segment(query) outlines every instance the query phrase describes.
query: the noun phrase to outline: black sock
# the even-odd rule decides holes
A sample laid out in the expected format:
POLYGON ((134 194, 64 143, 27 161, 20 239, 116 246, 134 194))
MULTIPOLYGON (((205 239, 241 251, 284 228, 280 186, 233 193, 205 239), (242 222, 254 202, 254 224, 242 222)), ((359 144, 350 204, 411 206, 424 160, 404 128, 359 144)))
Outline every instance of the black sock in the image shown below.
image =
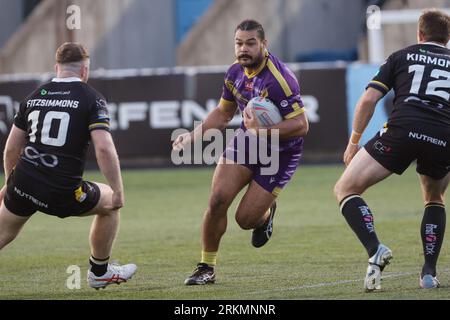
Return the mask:
POLYGON ((104 259, 98 259, 92 256, 91 256, 89 260, 89 262, 91 266, 91 270, 96 276, 100 276, 104 275, 107 271, 109 257, 108 257, 104 259))
POLYGON ((432 276, 436 276, 436 266, 445 232, 446 218, 445 206, 443 204, 435 203, 428 203, 425 207, 424 214, 421 226, 421 235, 425 262, 422 271, 422 276, 426 274, 431 274, 432 276))
POLYGON ((369 208, 362 198, 358 195, 350 195, 343 199, 340 204, 341 211, 347 222, 366 249, 369 257, 373 256, 376 252, 380 243, 375 232, 373 216, 369 208))

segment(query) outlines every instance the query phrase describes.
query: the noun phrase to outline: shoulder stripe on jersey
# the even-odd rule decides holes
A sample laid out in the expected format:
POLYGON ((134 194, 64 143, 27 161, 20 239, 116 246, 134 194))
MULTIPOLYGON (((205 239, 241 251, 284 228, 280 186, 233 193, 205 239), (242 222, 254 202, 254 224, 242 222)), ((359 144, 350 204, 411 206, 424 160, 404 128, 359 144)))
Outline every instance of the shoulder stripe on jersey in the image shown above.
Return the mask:
POLYGON ((295 117, 299 115, 304 113, 305 111, 304 107, 300 108, 290 113, 283 117, 286 119, 290 119, 295 117))
POLYGON ((287 98, 288 97, 292 95, 292 91, 289 86, 287 82, 280 72, 269 58, 267 65, 270 71, 274 76, 277 80, 282 88, 287 98))
POLYGON ((241 94, 239 92, 237 88, 235 88, 233 82, 229 80, 226 80, 225 83, 226 86, 236 98, 240 100, 245 103, 248 103, 248 99, 247 99, 241 94))
POLYGON ((379 81, 373 80, 371 81, 370 82, 370 83, 381 86, 381 87, 387 91, 390 91, 390 89, 383 83, 379 81))

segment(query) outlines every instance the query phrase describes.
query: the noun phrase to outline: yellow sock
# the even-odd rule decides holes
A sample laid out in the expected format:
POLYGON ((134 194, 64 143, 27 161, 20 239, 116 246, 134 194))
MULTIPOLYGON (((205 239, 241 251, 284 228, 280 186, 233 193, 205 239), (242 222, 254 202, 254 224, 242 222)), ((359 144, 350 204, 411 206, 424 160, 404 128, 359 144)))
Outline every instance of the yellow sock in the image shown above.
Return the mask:
POLYGON ((214 266, 216 265, 217 255, 217 251, 215 252, 208 252, 202 251, 202 256, 201 263, 205 263, 209 265, 210 266, 214 266))

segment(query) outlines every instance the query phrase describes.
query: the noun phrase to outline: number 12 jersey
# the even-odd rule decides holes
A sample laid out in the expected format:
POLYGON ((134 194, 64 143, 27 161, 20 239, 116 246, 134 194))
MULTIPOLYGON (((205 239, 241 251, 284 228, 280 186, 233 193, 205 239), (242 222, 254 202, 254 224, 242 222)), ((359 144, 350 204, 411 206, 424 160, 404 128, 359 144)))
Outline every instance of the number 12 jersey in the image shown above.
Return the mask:
POLYGON ((381 67, 378 73, 369 84, 368 86, 376 89, 385 94, 393 88, 395 93, 394 106, 389 122, 398 120, 400 122, 420 119, 422 121, 446 126, 450 126, 450 109, 449 105, 450 97, 450 50, 444 46, 430 42, 413 45, 392 54, 381 67))

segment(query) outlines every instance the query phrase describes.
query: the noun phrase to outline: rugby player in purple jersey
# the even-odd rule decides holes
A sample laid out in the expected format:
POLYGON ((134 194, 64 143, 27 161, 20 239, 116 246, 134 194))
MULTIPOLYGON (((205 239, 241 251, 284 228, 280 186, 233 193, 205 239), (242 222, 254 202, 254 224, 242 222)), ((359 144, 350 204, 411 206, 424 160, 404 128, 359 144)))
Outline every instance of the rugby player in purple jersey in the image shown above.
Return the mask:
POLYGON ((201 260, 194 272, 185 281, 185 285, 201 285, 215 282, 215 267, 220 241, 227 228, 227 210, 239 192, 246 187, 248 187, 235 213, 235 218, 240 227, 245 230, 253 229, 252 242, 253 247, 262 247, 272 235, 273 221, 276 205, 276 199, 280 192, 292 177, 298 165, 302 153, 303 137, 307 134, 309 125, 301 99, 299 85, 294 74, 276 57, 268 52, 264 29, 261 24, 253 20, 245 20, 238 25, 235 32, 235 49, 236 61, 228 70, 225 76, 222 95, 218 106, 207 117, 203 123, 190 133, 180 135, 173 143, 173 148, 178 151, 202 136, 208 129, 224 129, 235 114, 238 108, 243 112, 243 119, 241 129, 227 147, 219 161, 214 174, 209 202, 203 218, 202 233, 202 251, 201 260), (260 127, 253 110, 246 108, 248 101, 257 96, 266 97, 278 107, 284 121, 265 129, 268 135, 277 133, 280 141, 276 149, 270 152, 277 152, 278 168, 275 174, 264 174, 264 165, 259 161, 255 163, 249 161, 252 152, 257 152, 245 144, 243 151, 238 141, 241 135, 247 134, 247 130, 256 133, 260 132, 260 127), (244 161, 237 161, 241 152, 245 153, 244 161))

